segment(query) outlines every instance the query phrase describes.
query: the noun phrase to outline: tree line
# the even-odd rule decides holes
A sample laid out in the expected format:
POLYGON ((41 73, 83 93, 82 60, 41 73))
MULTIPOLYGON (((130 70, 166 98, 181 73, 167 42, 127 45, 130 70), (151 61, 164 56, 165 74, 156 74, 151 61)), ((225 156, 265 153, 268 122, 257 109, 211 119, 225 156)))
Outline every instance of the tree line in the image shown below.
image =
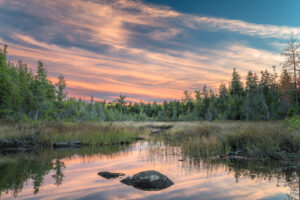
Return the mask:
POLYGON ((58 76, 57 82, 54 84, 48 80, 46 71, 42 62, 38 61, 37 72, 33 73, 26 64, 21 61, 14 63, 7 61, 7 45, 0 49, 0 118, 12 120, 41 120, 86 121, 120 121, 124 120, 141 121, 147 120, 164 121, 210 120, 266 120, 283 119, 300 113, 299 107, 300 81, 299 65, 300 61, 299 45, 292 36, 286 48, 282 54, 286 59, 280 74, 278 75, 275 65, 272 72, 265 70, 261 72, 259 77, 255 72, 248 71, 245 82, 243 82, 238 71, 234 68, 232 73, 232 77, 229 85, 221 84, 217 92, 210 90, 205 86, 201 90, 197 90, 192 92, 184 91, 184 97, 180 100, 165 101, 161 104, 155 102, 149 103, 138 103, 126 102, 126 97, 121 95, 120 98, 113 102, 99 101, 95 101, 92 96, 88 101, 78 98, 68 97, 65 90, 66 86, 66 81, 63 75, 58 76))

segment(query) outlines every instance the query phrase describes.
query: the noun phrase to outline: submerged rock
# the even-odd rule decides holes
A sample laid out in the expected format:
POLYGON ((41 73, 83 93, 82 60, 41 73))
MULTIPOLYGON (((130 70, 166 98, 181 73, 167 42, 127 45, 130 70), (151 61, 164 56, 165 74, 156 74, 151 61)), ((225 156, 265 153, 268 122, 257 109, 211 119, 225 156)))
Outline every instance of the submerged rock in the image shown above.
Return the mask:
POLYGON ((121 182, 127 185, 130 185, 136 188, 143 190, 152 190, 150 191, 157 190, 161 190, 169 187, 174 184, 169 178, 162 174, 158 172, 153 170, 149 170, 149 171, 140 172, 140 173, 133 175, 135 176, 124 178, 126 179, 121 180, 121 182))
POLYGON ((104 178, 108 179, 112 179, 117 178, 121 176, 123 176, 126 174, 120 173, 106 172, 99 172, 98 175, 102 176, 104 178))
POLYGON ((79 141, 73 141, 71 142, 57 142, 53 144, 53 147, 56 148, 78 148, 82 146, 82 143, 79 141))

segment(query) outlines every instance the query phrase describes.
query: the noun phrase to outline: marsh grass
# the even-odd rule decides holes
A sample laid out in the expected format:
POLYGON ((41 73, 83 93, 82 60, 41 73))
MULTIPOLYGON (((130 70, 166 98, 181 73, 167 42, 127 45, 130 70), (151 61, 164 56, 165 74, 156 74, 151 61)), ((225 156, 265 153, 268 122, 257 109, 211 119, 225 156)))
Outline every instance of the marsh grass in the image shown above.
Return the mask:
POLYGON ((125 124, 101 123, 67 123, 45 122, 17 122, 1 122, 0 125, 1 126, 0 133, 0 139, 32 138, 36 138, 42 144, 52 146, 56 142, 69 142, 77 140, 87 145, 100 145, 123 144, 130 143, 137 139, 137 137, 143 133, 144 131, 143 127, 129 125, 124 123, 125 124))
POLYGON ((159 137, 167 143, 180 146, 185 154, 195 156, 204 156, 227 155, 232 154, 237 155, 241 155, 249 157, 262 159, 267 158, 283 159, 296 154, 300 151, 300 130, 297 128, 291 128, 284 122, 204 122, 178 126, 170 130, 164 135, 159 137))

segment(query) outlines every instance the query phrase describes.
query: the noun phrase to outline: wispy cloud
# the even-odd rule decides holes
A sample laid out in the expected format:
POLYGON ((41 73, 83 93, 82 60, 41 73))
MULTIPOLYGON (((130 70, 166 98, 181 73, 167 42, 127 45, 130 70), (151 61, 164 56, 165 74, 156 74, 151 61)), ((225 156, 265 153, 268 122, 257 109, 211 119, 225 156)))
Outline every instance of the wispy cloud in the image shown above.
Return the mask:
POLYGON ((43 60, 46 64, 51 80, 55 81, 56 76, 61 73, 67 77, 70 95, 77 96, 89 96, 92 92, 97 98, 112 99, 119 94, 124 94, 133 99, 139 99, 147 101, 155 99, 159 100, 174 98, 181 98, 183 90, 187 89, 191 90, 198 89, 205 84, 212 88, 216 88, 221 81, 225 82, 229 81, 232 68, 237 67, 244 76, 249 69, 258 72, 264 68, 270 68, 274 64, 278 64, 282 59, 277 53, 249 46, 247 41, 225 41, 212 47, 208 46, 199 46, 191 41, 195 32, 208 31, 216 32, 225 31, 263 38, 287 38, 292 30, 297 37, 300 33, 299 28, 295 28, 253 24, 241 21, 191 15, 177 12, 168 7, 163 7, 150 4, 146 4, 141 1, 109 1, 85 0, 63 1, 54 0, 50 1, 35 0, 21 1, 0 0, 0 17, 5 19, 0 22, 0 39, 9 45, 9 57, 14 60, 22 59, 30 63, 34 60, 43 60), (33 18, 37 21, 32 23, 33 18))
POLYGON ((233 20, 221 18, 207 17, 202 17, 187 15, 183 15, 182 20, 186 25, 188 27, 195 29, 207 29, 212 31, 227 30, 225 31, 235 32, 246 35, 252 36, 256 36, 264 38, 275 38, 284 39, 282 38, 288 39, 293 31, 295 37, 300 38, 300 27, 277 26, 273 25, 263 24, 265 25, 250 23, 239 20, 233 20))

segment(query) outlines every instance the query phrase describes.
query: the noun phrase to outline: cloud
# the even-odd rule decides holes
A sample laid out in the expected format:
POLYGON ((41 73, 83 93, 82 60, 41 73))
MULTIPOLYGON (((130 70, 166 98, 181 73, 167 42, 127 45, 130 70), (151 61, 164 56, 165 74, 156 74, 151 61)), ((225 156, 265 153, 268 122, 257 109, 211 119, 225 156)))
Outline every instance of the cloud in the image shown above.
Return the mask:
POLYGON ((251 24, 243 21, 208 17, 201 17, 177 12, 168 7, 164 7, 146 4, 141 1, 102 1, 94 0, 54 1, 31 0, 25 1, 15 1, 3 0, 0 6, 0 11, 5 10, 4 14, 0 12, 0 18, 5 14, 5 20, 0 22, 0 42, 9 44, 9 57, 12 61, 21 59, 29 63, 32 68, 36 65, 33 61, 41 60, 45 62, 50 79, 55 82, 59 72, 66 76, 70 96, 87 96, 88 99, 92 92, 99 99, 112 99, 120 94, 125 94, 132 99, 140 99, 144 101, 181 98, 183 90, 187 89, 191 90, 200 89, 205 83, 211 88, 217 88, 221 81, 228 82, 230 78, 232 68, 236 67, 244 76, 249 69, 258 72, 265 68, 271 69, 271 65, 280 63, 282 59, 277 53, 249 46, 248 41, 223 41, 219 44, 206 46, 194 44, 195 35, 203 30, 208 31, 219 31, 224 30, 257 37, 286 37, 292 28, 296 36, 299 31, 295 28, 251 24), (21 28, 31 21, 31 28, 21 28), (32 23, 33 18, 38 19, 37 23, 32 23))
POLYGON ((279 26, 264 24, 265 25, 250 23, 239 20, 233 20, 221 18, 207 17, 201 17, 189 15, 183 15, 182 20, 185 25, 193 29, 208 29, 212 31, 226 30, 226 31, 239 33, 244 35, 255 36, 265 38, 273 38, 288 39, 293 31, 295 38, 300 38, 300 28, 298 27, 279 26))

